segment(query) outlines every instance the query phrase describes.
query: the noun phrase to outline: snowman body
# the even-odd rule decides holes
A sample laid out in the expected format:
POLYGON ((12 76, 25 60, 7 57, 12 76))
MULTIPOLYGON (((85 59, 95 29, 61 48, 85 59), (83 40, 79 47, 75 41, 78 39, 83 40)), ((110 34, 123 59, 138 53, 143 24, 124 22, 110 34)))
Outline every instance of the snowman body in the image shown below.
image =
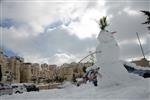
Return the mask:
POLYGON ((100 73, 102 74, 102 78, 100 80, 100 86, 107 86, 120 84, 124 83, 125 80, 128 79, 128 73, 127 71, 119 59, 120 49, 116 41, 111 32, 104 30, 102 30, 99 34, 97 40, 98 38, 99 43, 96 49, 97 52, 100 52, 98 53, 96 53, 96 66, 99 66, 100 68, 100 73))

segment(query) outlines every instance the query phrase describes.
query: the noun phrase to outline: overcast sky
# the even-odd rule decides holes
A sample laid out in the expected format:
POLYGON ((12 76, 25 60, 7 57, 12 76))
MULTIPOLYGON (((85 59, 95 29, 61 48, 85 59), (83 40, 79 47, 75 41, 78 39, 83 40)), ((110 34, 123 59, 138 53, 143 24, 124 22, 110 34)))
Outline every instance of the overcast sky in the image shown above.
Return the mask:
POLYGON ((61 64, 65 62, 70 63, 68 62, 78 61, 88 54, 90 51, 94 51, 98 43, 96 38, 100 30, 97 23, 99 19, 103 16, 108 16, 109 25, 107 29, 110 31, 114 31, 118 32, 114 35, 120 46, 121 50, 121 59, 125 60, 129 59, 133 59, 137 58, 142 57, 141 51, 137 41, 136 32, 138 32, 141 39, 145 54, 146 54, 146 58, 150 59, 150 35, 146 25, 141 25, 142 22, 146 21, 146 16, 139 10, 150 10, 150 0, 0 0, 1 14, 1 25, 0 23, 1 36, 0 40, 1 44, 0 46, 6 50, 24 58, 25 58, 25 61, 42 63, 57 64, 61 64))

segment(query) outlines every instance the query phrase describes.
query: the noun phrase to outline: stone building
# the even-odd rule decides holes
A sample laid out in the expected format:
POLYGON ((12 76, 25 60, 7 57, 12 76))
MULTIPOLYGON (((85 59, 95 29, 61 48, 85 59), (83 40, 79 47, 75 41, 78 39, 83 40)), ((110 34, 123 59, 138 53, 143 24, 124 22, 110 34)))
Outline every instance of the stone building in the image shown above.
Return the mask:
POLYGON ((41 69, 44 70, 48 70, 48 64, 44 63, 45 64, 41 64, 41 69))
POLYGON ((41 82, 45 82, 48 78, 48 64, 44 63, 45 64, 41 64, 40 79, 41 82))
POLYGON ((30 63, 23 63, 23 65, 20 70, 20 74, 21 72, 20 77, 20 82, 23 83, 28 83, 32 82, 32 75, 31 68, 32 64, 30 63))
POLYGON ((11 69, 8 65, 9 61, 8 63, 8 56, 7 56, 4 54, 2 49, 0 49, 0 60, 1 70, 2 74, 1 72, 2 75, 1 82, 8 83, 10 83, 12 79, 12 77, 10 75, 11 69))
POLYGON ((40 75, 39 77, 40 73, 40 65, 37 63, 33 63, 31 66, 31 81, 34 83, 39 83, 39 79, 40 75))
POLYGON ((66 63, 64 64, 58 69, 57 68, 58 72, 57 70, 58 74, 57 73, 58 77, 64 78, 64 79, 68 80, 68 81, 72 79, 73 73, 73 67, 69 66, 71 65, 66 63))
POLYGON ((50 80, 53 80, 55 78, 56 74, 56 65, 49 65, 45 63, 43 64, 41 64, 41 70, 39 72, 39 76, 40 82, 46 82, 50 80))
POLYGON ((91 66, 91 63, 72 63, 68 64, 66 63, 62 65, 59 67, 56 66, 58 65, 49 65, 45 63, 40 65, 37 63, 24 63, 24 59, 20 57, 17 56, 11 57, 6 56, 3 52, 4 51, 0 49, 0 66, 2 77, 1 82, 8 83, 31 83, 29 82, 35 83, 46 82, 48 80, 53 80, 57 77, 60 77, 69 81, 71 81, 73 78, 73 76, 78 77, 82 77, 84 73, 82 67, 83 69, 83 66, 87 67, 91 66))
POLYGON ((69 67, 64 67, 61 69, 63 74, 62 77, 63 75, 64 79, 68 80, 68 81, 72 80, 73 74, 73 69, 70 65, 69 67))
POLYGON ((83 68, 80 64, 73 64, 71 65, 73 68, 73 73, 75 77, 82 77, 84 74, 82 67, 83 68))
POLYGON ((15 57, 10 57, 8 60, 8 66, 10 67, 10 71, 12 76, 12 83, 20 83, 20 69, 23 64, 24 61, 25 60, 20 57, 14 56, 15 57))
POLYGON ((54 79, 56 76, 56 71, 57 65, 49 65, 48 67, 49 73, 49 77, 50 79, 54 79))
POLYGON ((51 70, 52 71, 56 69, 57 65, 48 65, 48 70, 51 70))
POLYGON ((20 67, 21 67, 24 60, 23 58, 17 56, 11 57, 6 56, 1 48, 0 53, 0 61, 2 76, 2 80, 1 81, 5 83, 19 83, 20 81, 20 67))
POLYGON ((75 63, 74 62, 69 64, 66 63, 61 66, 58 70, 58 76, 59 76, 66 79, 66 80, 71 81, 72 81, 74 75, 76 78, 82 77, 84 74, 84 73, 82 69, 83 65, 84 66, 88 67, 92 65, 88 63, 85 63, 81 64, 75 63))

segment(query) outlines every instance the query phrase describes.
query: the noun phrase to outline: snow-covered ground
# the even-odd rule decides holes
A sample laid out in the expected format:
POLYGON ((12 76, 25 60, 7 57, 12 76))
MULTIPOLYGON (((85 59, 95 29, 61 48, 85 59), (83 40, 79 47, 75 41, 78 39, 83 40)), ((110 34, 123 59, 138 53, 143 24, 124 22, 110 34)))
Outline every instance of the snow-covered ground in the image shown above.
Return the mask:
POLYGON ((110 87, 104 88, 100 87, 101 83, 99 81, 99 85, 98 87, 94 87, 93 84, 89 83, 81 85, 80 87, 75 87, 77 86, 68 83, 64 84, 66 85, 65 88, 61 89, 42 90, 39 92, 27 92, 22 94, 4 95, 0 97, 0 100, 150 100, 150 79, 143 79, 143 81, 134 79, 135 77, 131 75, 133 80, 136 80, 134 81, 125 83, 127 84, 119 85, 115 85, 110 87))

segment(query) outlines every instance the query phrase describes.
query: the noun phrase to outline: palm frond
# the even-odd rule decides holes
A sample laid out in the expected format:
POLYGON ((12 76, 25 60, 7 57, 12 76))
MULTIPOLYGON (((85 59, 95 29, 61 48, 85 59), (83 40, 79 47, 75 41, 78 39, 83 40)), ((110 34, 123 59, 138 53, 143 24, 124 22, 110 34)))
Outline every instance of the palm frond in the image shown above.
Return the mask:
POLYGON ((150 11, 146 11, 142 10, 140 11, 142 12, 146 15, 150 17, 150 11))
MULTIPOLYGON (((143 14, 147 16, 146 21, 141 24, 150 24, 150 11, 147 11, 141 10, 142 13, 145 13, 143 14)), ((150 30, 150 26, 146 27, 149 29, 147 30, 150 30)))
POLYGON ((99 25, 101 30, 105 30, 106 26, 108 26, 107 19, 107 17, 102 17, 99 22, 99 25))
POLYGON ((147 11, 141 10, 142 13, 145 13, 143 14, 147 16, 146 20, 147 19, 148 20, 142 23, 143 24, 150 24, 150 11, 147 11))

